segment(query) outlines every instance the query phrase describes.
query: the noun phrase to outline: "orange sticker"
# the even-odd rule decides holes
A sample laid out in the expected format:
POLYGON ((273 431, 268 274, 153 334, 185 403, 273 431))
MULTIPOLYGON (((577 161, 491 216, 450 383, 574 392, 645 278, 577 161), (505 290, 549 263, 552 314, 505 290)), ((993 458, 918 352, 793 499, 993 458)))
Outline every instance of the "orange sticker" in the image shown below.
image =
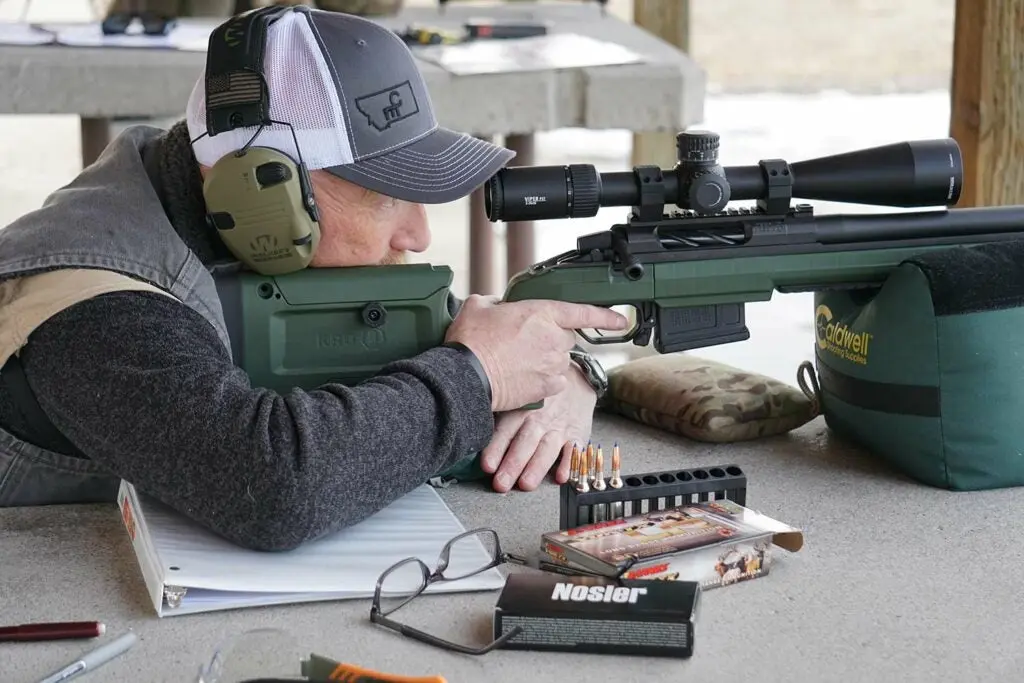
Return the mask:
POLYGON ((136 528, 128 496, 125 497, 122 503, 122 518, 125 526, 132 541, 136 540, 136 528))

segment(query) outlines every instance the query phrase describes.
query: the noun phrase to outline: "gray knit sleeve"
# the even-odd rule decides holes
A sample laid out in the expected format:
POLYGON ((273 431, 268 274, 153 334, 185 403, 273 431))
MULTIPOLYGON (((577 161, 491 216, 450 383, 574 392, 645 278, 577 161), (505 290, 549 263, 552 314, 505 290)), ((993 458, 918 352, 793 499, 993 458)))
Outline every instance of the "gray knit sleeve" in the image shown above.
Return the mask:
POLYGON ((459 350, 441 347, 387 366, 380 375, 356 387, 327 385, 311 390, 280 393, 252 387, 246 375, 233 365, 211 326, 191 309, 157 295, 135 292, 108 294, 71 307, 37 329, 23 355, 24 368, 42 406, 58 429, 89 457, 204 526, 242 546, 264 550, 284 550, 362 520, 461 459, 484 448, 495 427, 488 398, 472 363, 459 350))

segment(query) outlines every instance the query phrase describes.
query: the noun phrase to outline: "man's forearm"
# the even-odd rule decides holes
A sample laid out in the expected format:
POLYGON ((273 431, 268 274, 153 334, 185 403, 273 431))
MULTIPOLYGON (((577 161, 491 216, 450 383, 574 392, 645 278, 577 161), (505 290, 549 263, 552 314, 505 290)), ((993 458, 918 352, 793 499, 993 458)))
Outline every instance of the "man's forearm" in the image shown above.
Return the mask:
POLYGON ((493 421, 485 390, 471 364, 455 349, 439 348, 389 366, 381 375, 356 387, 333 385, 281 394, 252 387, 243 372, 233 366, 210 325, 192 310, 153 294, 126 293, 102 296, 61 313, 39 329, 22 355, 26 371, 43 407, 57 427, 87 455, 140 488, 238 544, 261 549, 284 549, 359 521, 462 458, 482 449, 491 436, 493 421))

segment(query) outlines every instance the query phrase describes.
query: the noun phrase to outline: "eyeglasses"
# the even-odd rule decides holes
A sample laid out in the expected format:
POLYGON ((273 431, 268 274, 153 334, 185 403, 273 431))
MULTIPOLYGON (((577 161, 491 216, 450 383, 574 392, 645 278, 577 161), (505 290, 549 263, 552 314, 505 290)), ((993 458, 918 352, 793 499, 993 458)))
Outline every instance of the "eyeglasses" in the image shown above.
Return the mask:
POLYGON ((390 616, 426 591, 430 585, 467 579, 508 563, 569 576, 586 576, 619 581, 635 562, 633 557, 614 577, 581 569, 569 568, 541 560, 532 561, 527 558, 503 551, 497 533, 488 528, 477 528, 463 533, 449 540, 442 549, 434 569, 429 568, 420 558, 409 557, 388 568, 378 578, 369 617, 372 622, 424 643, 452 651, 472 655, 482 655, 502 646, 521 632, 521 627, 515 627, 483 647, 474 647, 452 642, 432 635, 421 630, 395 621, 390 616), (486 553, 482 556, 480 552, 481 545, 486 553))

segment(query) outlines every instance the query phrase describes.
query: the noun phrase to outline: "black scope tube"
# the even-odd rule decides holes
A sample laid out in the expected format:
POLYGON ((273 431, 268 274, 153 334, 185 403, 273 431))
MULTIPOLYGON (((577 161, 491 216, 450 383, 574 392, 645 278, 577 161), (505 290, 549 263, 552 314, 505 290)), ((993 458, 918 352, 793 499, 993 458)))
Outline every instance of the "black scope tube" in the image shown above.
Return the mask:
POLYGON ((856 215, 852 214, 821 216, 814 218, 816 241, 822 244, 840 244, 909 239, 934 239, 1014 233, 1019 233, 1024 242, 1024 205, 1012 205, 915 212, 856 215))
MULTIPOLYGON (((902 142, 788 164, 786 168, 792 179, 791 198, 898 207, 953 206, 959 200, 962 184, 963 165, 959 147, 953 138, 902 142)), ((645 182, 637 170, 599 173, 592 164, 511 167, 499 171, 484 186, 486 214, 491 221, 528 221, 588 217, 595 216, 600 208, 639 205, 645 182)), ((766 198, 771 178, 767 166, 759 165, 720 168, 729 184, 731 200, 754 200, 766 198)), ((674 168, 660 171, 665 203, 688 209, 687 197, 691 177, 704 171, 681 163, 674 168)))

